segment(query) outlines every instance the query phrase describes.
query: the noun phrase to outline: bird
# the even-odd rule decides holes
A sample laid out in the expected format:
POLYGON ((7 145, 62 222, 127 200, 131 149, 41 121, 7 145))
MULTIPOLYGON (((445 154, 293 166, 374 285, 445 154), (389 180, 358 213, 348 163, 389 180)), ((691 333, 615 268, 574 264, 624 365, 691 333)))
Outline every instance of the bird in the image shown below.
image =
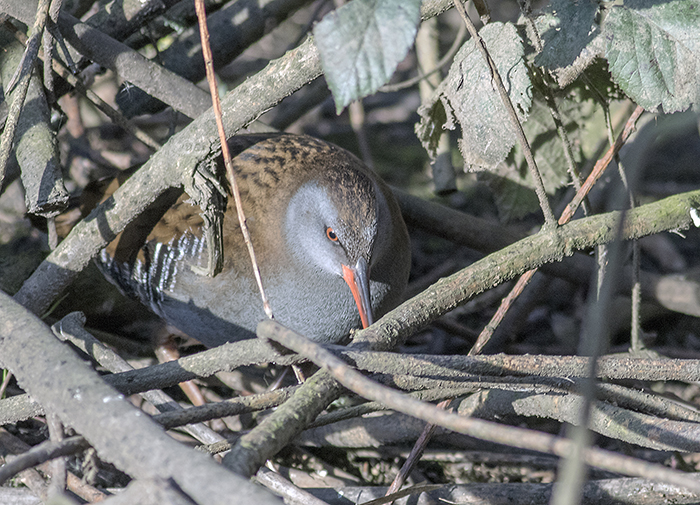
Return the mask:
MULTIPOLYGON (((409 237, 398 205, 389 187, 359 159, 345 149, 307 135, 278 133, 239 135, 228 140, 243 209, 260 270, 261 279, 276 321, 320 343, 340 343, 353 329, 368 326, 399 303, 408 280, 411 261, 409 237)), ((232 197, 227 197, 223 219, 223 264, 220 272, 213 276, 204 274, 209 256, 200 209, 181 188, 170 188, 98 254, 95 261, 102 274, 123 293, 142 302, 169 325, 208 347, 255 337, 256 325, 266 317, 232 197)), ((123 181, 99 184, 102 195, 86 197, 88 208, 106 198, 123 181)))

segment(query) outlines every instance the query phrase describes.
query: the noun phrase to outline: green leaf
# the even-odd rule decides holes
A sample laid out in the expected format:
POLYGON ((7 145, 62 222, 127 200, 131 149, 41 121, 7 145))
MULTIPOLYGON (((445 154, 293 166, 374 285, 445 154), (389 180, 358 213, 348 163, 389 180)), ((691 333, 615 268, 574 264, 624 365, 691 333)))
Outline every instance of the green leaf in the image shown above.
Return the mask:
POLYGON ((600 31, 595 23, 595 17, 598 10, 598 4, 590 0, 553 0, 543 13, 536 18, 536 26, 541 36, 543 45, 542 52, 536 57, 535 62, 538 66, 543 66, 551 70, 571 66, 586 47, 593 41, 600 31))
POLYGON ((325 16, 314 28, 315 42, 318 48, 326 79, 335 99, 338 114, 351 102, 375 92, 391 78, 397 66, 406 56, 414 41, 420 19, 420 0, 353 0, 347 4, 325 16))
MULTIPOLYGON (((491 169, 497 166, 509 153, 517 139, 511 120, 494 85, 490 70, 473 40, 469 40, 458 52, 443 85, 437 91, 444 91, 444 98, 451 111, 447 111, 448 116, 452 113, 460 124, 462 131, 460 148, 467 166, 476 169, 491 169)), ((526 120, 531 103, 531 82, 523 58, 523 42, 514 25, 493 22, 481 29, 480 33, 493 59, 520 120, 526 120)))
POLYGON ((631 99, 646 109, 654 111, 660 106, 666 114, 683 110, 691 106, 696 108, 700 97, 700 0, 674 0, 663 2, 656 2, 649 0, 627 0, 623 6, 614 5, 605 21, 606 54, 613 79, 631 99))

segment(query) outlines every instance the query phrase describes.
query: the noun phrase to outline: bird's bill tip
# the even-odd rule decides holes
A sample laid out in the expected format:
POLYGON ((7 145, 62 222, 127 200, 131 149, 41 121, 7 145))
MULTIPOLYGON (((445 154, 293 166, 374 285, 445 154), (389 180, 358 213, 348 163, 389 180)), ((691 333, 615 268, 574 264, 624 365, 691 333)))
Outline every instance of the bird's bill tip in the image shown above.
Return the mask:
POLYGON ((366 328, 374 322, 372 310, 369 283, 369 269, 366 261, 361 258, 353 268, 343 264, 342 266, 343 274, 343 278, 350 288, 359 312, 363 328, 366 328))

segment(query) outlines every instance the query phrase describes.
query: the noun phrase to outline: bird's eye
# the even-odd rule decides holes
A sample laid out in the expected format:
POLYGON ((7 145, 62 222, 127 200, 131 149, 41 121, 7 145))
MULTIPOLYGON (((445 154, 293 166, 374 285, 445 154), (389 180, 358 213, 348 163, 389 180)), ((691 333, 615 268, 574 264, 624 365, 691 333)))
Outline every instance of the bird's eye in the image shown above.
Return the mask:
POLYGON ((326 231, 327 238, 331 241, 334 242, 338 242, 338 237, 332 228, 328 227, 326 231))

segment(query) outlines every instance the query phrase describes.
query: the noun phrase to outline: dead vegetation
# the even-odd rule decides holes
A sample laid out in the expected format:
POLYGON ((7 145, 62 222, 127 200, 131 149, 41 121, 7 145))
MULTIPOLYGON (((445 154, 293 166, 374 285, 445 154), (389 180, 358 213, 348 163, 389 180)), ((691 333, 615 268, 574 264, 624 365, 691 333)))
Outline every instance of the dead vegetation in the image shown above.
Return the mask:
MULTIPOLYGON (((80 74, 76 79, 58 62, 40 78, 47 44, 29 73, 19 73, 15 90, 27 87, 22 113, 43 101, 43 108, 19 119, 0 193, 0 364, 4 370, 0 404, 0 503, 38 503, 61 493, 67 503, 278 503, 278 494, 288 503, 377 503, 394 481, 396 503, 698 503, 700 341, 697 269, 700 259, 697 115, 646 114, 619 89, 595 102, 556 72, 533 80, 553 92, 539 94, 524 128, 544 183, 535 190, 520 183, 534 173, 525 146, 487 173, 463 172, 476 156, 454 132, 424 133, 444 106, 460 124, 468 121, 453 70, 422 88, 431 75, 408 87, 395 86, 355 103, 338 116, 309 29, 334 7, 328 2, 275 0, 264 5, 248 0, 207 4, 216 73, 222 86, 223 125, 228 133, 274 129, 311 134, 340 144, 359 155, 394 186, 412 238, 412 275, 405 302, 344 346, 316 346, 269 321, 259 326, 259 338, 210 349, 185 341, 179 361, 158 364, 152 352, 154 315, 118 294, 91 266, 90 259, 159 194, 172 186, 194 187, 196 170, 218 155, 216 127, 208 93, 194 84, 205 79, 201 53, 185 49, 200 44, 191 2, 134 2, 147 9, 136 12, 127 0, 106 5, 82 2, 33 5, 0 0, 2 45, 1 74, 6 100, 0 106, 6 132, 11 131, 16 92, 7 89, 36 28, 28 30, 43 7, 65 41, 80 74), (141 163, 145 164, 115 198, 78 223, 63 240, 61 229, 82 189, 89 182, 141 163), (289 364, 302 364, 311 377, 301 385, 286 377, 274 392, 269 387, 289 364), (193 407, 176 385, 191 380, 201 389, 207 404, 193 407), (577 167, 591 185, 572 182, 566 168, 577 167), (435 156, 434 171, 413 127, 420 120, 419 136, 435 156), (43 126, 39 137, 29 135, 28 123, 43 126), (558 155, 545 149, 550 140, 558 144, 558 155)), ((422 3, 423 26, 435 31, 400 63, 389 87, 412 77, 460 59, 464 20, 449 1, 422 3)), ((505 21, 517 15, 496 2, 492 18, 505 21)), ((524 120, 517 102, 510 119, 524 120)), ((595 84, 596 63, 584 77, 595 84)))

